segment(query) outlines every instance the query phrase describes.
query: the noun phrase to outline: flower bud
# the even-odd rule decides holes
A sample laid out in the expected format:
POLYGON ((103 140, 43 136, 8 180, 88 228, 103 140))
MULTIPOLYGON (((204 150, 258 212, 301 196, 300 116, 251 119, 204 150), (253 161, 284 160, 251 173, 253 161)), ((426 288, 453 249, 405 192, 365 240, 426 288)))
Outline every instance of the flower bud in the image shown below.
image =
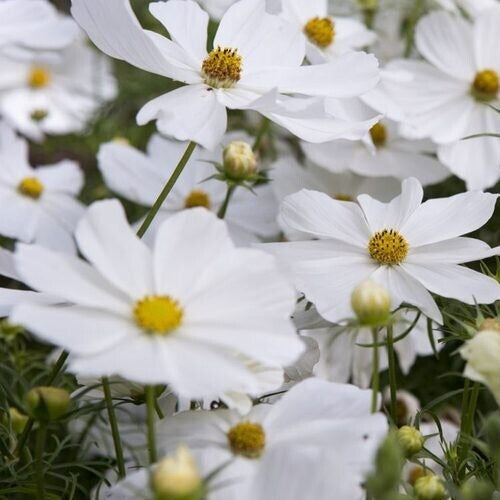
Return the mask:
POLYGON ((223 162, 224 170, 229 179, 240 181, 251 179, 257 172, 257 159, 250 145, 243 141, 233 141, 224 148, 223 155, 223 162))
POLYGON ((446 491, 442 481, 439 477, 433 474, 429 474, 421 477, 417 479, 414 486, 414 490, 417 500, 443 500, 446 495, 446 491))
POLYGON ((34 419, 45 421, 55 420, 61 417, 68 409, 70 401, 70 394, 64 389, 52 387, 41 386, 33 388, 29 391, 26 397, 26 402, 30 412, 34 419))
POLYGON ((492 500, 495 488, 493 484, 485 480, 473 478, 464 483, 460 490, 462 500, 492 500))
POLYGON ((155 500, 202 500, 204 496, 204 491, 203 482, 192 456, 188 448, 181 446, 177 450, 175 454, 159 462, 152 475, 152 486, 155 496, 155 500))
POLYGON ((9 407, 9 413, 10 423, 13 431, 17 434, 21 434, 25 427, 28 420, 28 417, 20 412, 14 407, 9 407))
POLYGON ((388 321, 390 316, 391 304, 390 296, 386 289, 370 280, 363 282, 354 289, 351 296, 351 304, 353 309, 357 316, 360 323, 365 326, 369 326, 373 327, 385 325, 388 321))
POLYGON ((424 441, 423 436, 419 430, 411 426, 405 425, 398 430, 397 433, 398 440, 406 456, 410 457, 421 451, 423 447, 424 441))

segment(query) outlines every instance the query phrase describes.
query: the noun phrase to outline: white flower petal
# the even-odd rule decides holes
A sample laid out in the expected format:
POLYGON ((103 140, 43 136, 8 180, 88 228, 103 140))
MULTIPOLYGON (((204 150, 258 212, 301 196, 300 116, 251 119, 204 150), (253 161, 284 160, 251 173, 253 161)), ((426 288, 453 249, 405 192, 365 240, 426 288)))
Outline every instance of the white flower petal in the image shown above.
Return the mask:
POLYGON ((83 173, 77 162, 69 160, 64 160, 52 165, 47 165, 36 168, 36 176, 48 190, 74 195, 78 195, 83 186, 84 180, 83 173))
POLYGON ((500 33, 498 28, 500 25, 500 9, 496 8, 487 9, 476 18, 474 25, 474 52, 477 70, 492 69, 500 72, 500 56, 499 51, 494 48, 500 46, 500 33))

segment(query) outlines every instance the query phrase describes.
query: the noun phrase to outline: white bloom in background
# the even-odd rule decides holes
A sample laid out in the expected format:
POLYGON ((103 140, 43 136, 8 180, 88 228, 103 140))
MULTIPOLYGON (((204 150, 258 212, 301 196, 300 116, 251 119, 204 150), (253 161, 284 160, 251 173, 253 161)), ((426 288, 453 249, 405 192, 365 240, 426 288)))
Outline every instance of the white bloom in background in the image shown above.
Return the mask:
MULTIPOLYGON (((370 329, 366 328, 358 329, 352 329, 348 327, 331 325, 325 328, 301 330, 302 334, 313 338, 318 343, 320 350, 320 359, 314 368, 315 375, 324 379, 336 382, 351 382, 360 387, 369 387, 372 375, 373 347, 367 347, 373 345, 373 337, 370 329)), ((421 316, 412 330, 408 335, 394 344, 395 349, 401 370, 404 374, 408 374, 418 356, 428 356, 434 353, 428 337, 426 321, 425 317, 421 316)), ((394 334, 396 338, 407 330, 416 318, 416 312, 409 310, 402 310, 394 327, 394 334)), ((386 349, 379 349, 380 372, 388 368, 388 362, 386 349)), ((442 334, 434 328, 434 334, 436 349, 441 349, 442 344, 437 342, 442 334)), ((379 342, 383 342, 385 338, 385 330, 379 334, 379 342)))
POLYGON ((0 234, 28 243, 33 242, 59 251, 72 252, 76 249, 72 234, 80 217, 84 211, 84 207, 76 198, 83 185, 83 175, 77 163, 69 160, 64 160, 56 164, 33 168, 28 164, 28 146, 27 141, 17 136, 10 127, 2 123, 0 129, 0 202, 2 208, 2 216, 0 220, 0 234))
POLYGON ((286 198, 281 207, 280 218, 292 230, 305 232, 319 240, 268 244, 261 246, 280 258, 289 270, 296 286, 316 307, 321 316, 334 323, 353 317, 350 302, 352 290, 364 280, 370 279, 382 285, 390 292, 394 309, 404 302, 415 305, 428 317, 441 324, 442 316, 430 292, 470 304, 491 303, 500 298, 500 284, 493 279, 459 264, 484 258, 497 253, 481 240, 460 237, 479 228, 492 216, 498 195, 472 191, 447 198, 433 199, 422 203, 423 191, 419 182, 413 178, 403 181, 401 194, 389 203, 382 203, 367 195, 358 196, 357 203, 337 201, 322 192, 303 190, 286 198))
MULTIPOLYGON (((379 78, 376 58, 367 54, 353 53, 326 64, 301 67, 305 53, 305 40, 296 28, 279 17, 266 13, 263 0, 241 0, 229 8, 220 22, 211 51, 207 53, 207 28, 209 17, 193 0, 150 3, 150 12, 169 32, 171 40, 141 28, 128 2, 121 0, 72 0, 72 15, 99 48, 110 56, 124 60, 140 68, 188 84, 148 102, 137 115, 138 123, 143 124, 156 119, 159 131, 180 140, 192 140, 211 150, 217 145, 227 128, 227 109, 256 109, 297 133, 297 118, 325 117, 325 113, 315 99, 311 102, 289 98, 280 100, 276 92, 321 97, 348 98, 364 93, 375 86, 379 78)), ((319 131, 311 131, 310 127, 305 127, 308 136, 320 135, 320 141, 326 135, 332 139, 342 135, 338 128, 352 129, 352 124, 340 125, 334 118, 315 124, 319 131)))
POLYGON ((472 339, 466 342, 460 350, 460 353, 467 363, 464 372, 464 376, 475 381, 482 383, 489 388, 499 405, 500 403, 500 332, 493 330, 485 330, 477 332, 472 339))
POLYGON ((335 484, 339 488, 338 500, 350 500, 361 495, 364 476, 371 466, 372 457, 388 426, 383 414, 370 414, 371 392, 361 390, 353 386, 329 383, 318 379, 308 379, 298 384, 289 391, 274 405, 256 405, 245 418, 230 410, 183 412, 159 422, 157 441, 162 452, 173 450, 181 443, 188 445, 196 455, 197 450, 212 454, 213 468, 228 461, 228 465, 222 470, 218 479, 228 481, 228 488, 212 491, 211 499, 247 499, 272 500, 277 498, 308 499, 311 486, 317 491, 321 490, 320 500, 331 498, 331 485, 335 484), (308 457, 307 462, 314 459, 316 464, 328 463, 329 474, 317 474, 314 481, 297 481, 293 479, 298 473, 302 480, 301 467, 303 457, 308 457), (290 482, 294 483, 295 491, 290 494, 290 482), (284 475, 288 481, 279 480, 284 475))
MULTIPOLYGON (((336 174, 322 168, 309 164, 303 168, 293 156, 281 158, 272 164, 270 172, 271 186, 278 202, 282 202, 286 197, 303 189, 321 191, 335 199, 342 200, 355 200, 358 195, 367 193, 382 201, 388 201, 400 193, 400 184, 397 180, 390 178, 370 178, 359 176, 350 172, 336 174)), ((312 235, 291 230, 279 217, 278 221, 288 240, 307 239, 313 239, 312 235)))
MULTIPOLYGON (((127 199, 144 206, 151 207, 165 184, 186 147, 184 143, 154 135, 149 142, 146 153, 117 141, 102 145, 98 154, 98 166, 109 188, 127 199)), ((152 238, 163 220, 178 212, 187 208, 203 207, 217 213, 225 198, 227 188, 225 183, 215 179, 206 180, 216 173, 214 166, 207 161, 222 161, 222 152, 220 148, 213 153, 197 149, 146 234, 148 241, 152 238)), ((269 184, 253 188, 255 193, 243 188, 238 188, 231 199, 225 218, 231 236, 237 245, 246 245, 276 236, 280 231, 275 221, 278 207, 269 184)))
POLYGON ((158 231, 153 251, 137 238, 127 222, 123 208, 116 200, 93 203, 79 224, 75 234, 80 252, 90 263, 71 256, 54 253, 37 246, 19 245, 16 254, 16 267, 23 279, 31 288, 60 296, 72 305, 61 307, 22 305, 13 312, 11 320, 24 325, 39 338, 63 347, 71 353, 70 370, 82 376, 119 375, 131 381, 148 384, 166 383, 180 396, 198 398, 233 390, 252 394, 259 390, 259 382, 236 353, 275 367, 292 363, 302 352, 303 347, 289 318, 294 308, 295 292, 278 270, 274 260, 261 251, 235 248, 229 237, 224 222, 203 208, 188 210, 166 220, 158 231))
POLYGON ((15 60, 5 57, 1 59, 3 70, 0 79, 0 114, 13 126, 32 140, 42 140, 45 134, 59 135, 82 131, 93 115, 103 103, 116 95, 116 83, 111 73, 109 61, 86 45, 85 41, 80 36, 77 41, 59 53, 59 58, 35 57, 25 60, 15 60))
POLYGON ((355 50, 360 50, 372 44, 376 38, 375 33, 367 29, 363 23, 355 18, 339 17, 333 17, 329 15, 328 0, 284 0, 282 4, 281 15, 300 29, 307 40, 306 51, 307 57, 311 63, 317 64, 355 50))
POLYGON ((408 114, 409 129, 405 132, 416 138, 429 137, 439 144, 438 155, 440 160, 453 173, 465 181, 468 189, 483 189, 493 186, 500 178, 500 140, 495 137, 483 137, 466 140, 462 138, 477 134, 500 133, 500 114, 491 107, 500 108, 500 59, 497 48, 500 44, 500 9, 489 9, 478 16, 473 25, 457 15, 441 11, 426 16, 418 25, 416 31, 416 46, 426 61, 395 61, 389 67, 408 71, 414 75, 414 80, 403 86, 393 85, 393 91, 408 114))
POLYGON ((400 135, 397 124, 390 120, 383 119, 370 129, 368 136, 364 140, 358 141, 339 140, 320 144, 302 143, 302 148, 308 159, 318 165, 333 172, 341 172, 350 171, 363 176, 372 177, 392 177, 403 180, 409 177, 415 177, 424 185, 434 184, 442 181, 449 176, 449 171, 437 160, 430 155, 436 150, 434 144, 428 140, 408 140, 400 135))
POLYGON ((53 51, 61 49, 68 45, 76 38, 78 31, 77 27, 71 18, 58 13, 57 9, 47 0, 1 0, 0 5, 0 52, 4 55, 9 55, 14 57, 31 56, 34 51, 53 51))

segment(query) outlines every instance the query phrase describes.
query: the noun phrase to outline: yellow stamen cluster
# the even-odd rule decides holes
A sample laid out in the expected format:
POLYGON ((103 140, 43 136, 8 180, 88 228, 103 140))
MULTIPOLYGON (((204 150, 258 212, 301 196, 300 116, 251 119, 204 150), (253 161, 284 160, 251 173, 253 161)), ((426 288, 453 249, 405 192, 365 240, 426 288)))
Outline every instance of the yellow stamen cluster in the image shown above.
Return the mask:
POLYGON ((17 189, 19 193, 30 198, 35 199, 39 199, 42 194, 44 190, 44 186, 37 178, 33 177, 26 177, 20 182, 17 189))
POLYGON ((382 147, 386 145, 388 137, 387 129, 385 125, 379 122, 372 126, 369 132, 374 145, 378 148, 378 147, 382 147))
POLYGON ((29 86, 35 89, 46 87, 50 82, 51 77, 49 72, 46 68, 39 66, 34 66, 30 71, 28 77, 28 82, 29 86))
POLYGON ((479 101, 490 101, 496 99, 500 86, 500 81, 498 73, 495 71, 488 68, 477 73, 474 79, 471 90, 472 95, 479 101))
POLYGON ((406 257, 408 253, 409 247, 408 243, 404 237, 398 231, 391 229, 385 229, 375 233, 371 238, 368 244, 368 250, 371 257, 380 264, 387 265, 396 265, 401 263, 406 257))
POLYGON ((314 17, 307 22, 304 28, 304 32, 310 41, 321 48, 325 48, 329 46, 333 43, 335 35, 335 26, 333 20, 328 17, 321 18, 319 17, 314 17))
POLYGON ((159 335, 166 335, 181 325, 183 317, 183 310, 177 301, 168 296, 158 295, 153 295, 145 297, 136 303, 133 312, 134 318, 138 326, 149 333, 159 335))
POLYGON ((265 446, 265 433, 263 428, 260 424, 251 422, 240 422, 231 428, 227 434, 229 445, 234 454, 241 455, 247 458, 258 458, 261 454, 265 446))
POLYGON ((190 209, 188 208, 201 207, 210 208, 211 204, 209 195, 205 191, 201 190, 192 190, 186 198, 184 204, 185 208, 190 209))
POLYGON ((202 75, 206 84, 214 88, 231 88, 240 80, 242 69, 242 58, 239 54, 237 49, 225 48, 217 47, 212 50, 205 59, 202 64, 202 75))

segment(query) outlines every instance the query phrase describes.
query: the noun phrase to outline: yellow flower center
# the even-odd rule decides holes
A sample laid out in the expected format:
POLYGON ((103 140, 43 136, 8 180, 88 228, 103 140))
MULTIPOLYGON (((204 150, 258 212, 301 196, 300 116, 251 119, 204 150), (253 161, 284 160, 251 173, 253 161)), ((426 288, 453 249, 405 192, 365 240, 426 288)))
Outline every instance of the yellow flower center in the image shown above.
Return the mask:
POLYGON ((334 195, 334 199, 340 201, 353 201, 353 197, 350 195, 342 193, 341 193, 334 195))
POLYGON ((186 209, 197 207, 201 207, 210 208, 211 204, 209 195, 205 191, 201 190, 194 190, 186 197, 184 205, 186 209))
POLYGON ((386 144, 388 136, 387 130, 386 126, 379 122, 372 126, 369 132, 374 145, 378 148, 378 147, 382 147, 386 144))
POLYGON ((496 99, 500 86, 499 76, 496 71, 489 69, 485 69, 477 73, 474 79, 471 90, 472 95, 479 101, 490 101, 496 99))
POLYGON ((263 428, 260 424, 251 422, 240 422, 231 428, 227 434, 229 445, 233 453, 235 454, 244 456, 248 458, 258 458, 261 454, 265 446, 265 433, 263 428))
POLYGON ((50 82, 51 77, 49 72, 46 68, 39 66, 34 66, 31 70, 28 76, 28 82, 29 86, 36 89, 46 87, 50 82))
POLYGON ((136 303, 133 312, 136 323, 143 329, 149 333, 159 335, 165 335, 169 333, 173 330, 179 327, 182 322, 183 316, 183 310, 177 301, 168 296, 155 295, 145 297, 136 303))
POLYGON ((29 197, 33 199, 38 199, 42 194, 44 190, 44 186, 37 178, 33 177, 26 177, 19 183, 18 188, 18 192, 25 196, 29 197))
POLYGON ((421 478, 422 477, 426 476, 427 472, 423 467, 419 466, 413 466, 409 472, 408 477, 408 482, 413 486, 417 480, 421 478))
POLYGON ((385 229, 375 233, 371 238, 368 244, 368 250, 371 257, 379 263, 385 265, 396 265, 401 263, 406 257, 408 253, 409 246, 406 240, 398 231, 391 229, 385 229))
POLYGON ((325 48, 329 46, 333 43, 335 35, 335 26, 333 20, 328 17, 321 18, 319 17, 314 17, 307 22, 304 28, 304 32, 310 41, 321 48, 325 48))
POLYGON ((240 80, 242 69, 242 58, 239 54, 237 49, 225 48, 217 47, 212 50, 205 59, 202 64, 202 75, 206 84, 211 87, 216 88, 231 88, 240 80))

